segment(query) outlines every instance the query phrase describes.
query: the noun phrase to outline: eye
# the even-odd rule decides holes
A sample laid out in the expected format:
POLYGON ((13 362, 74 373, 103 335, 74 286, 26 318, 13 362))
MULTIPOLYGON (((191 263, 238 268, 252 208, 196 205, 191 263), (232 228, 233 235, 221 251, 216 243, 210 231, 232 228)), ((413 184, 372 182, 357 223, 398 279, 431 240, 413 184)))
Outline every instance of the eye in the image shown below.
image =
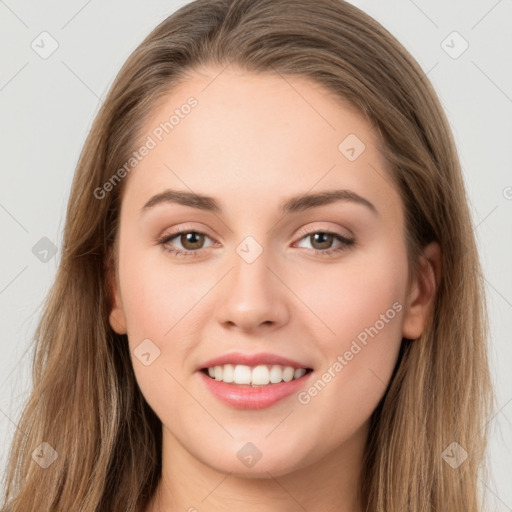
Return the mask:
POLYGON ((334 253, 337 253, 348 249, 355 244, 355 240, 351 238, 348 238, 338 233, 329 231, 318 230, 316 231, 311 231, 305 236, 300 239, 300 241, 309 239, 311 242, 316 255, 323 256, 328 256, 334 253), (332 244, 338 240, 338 245, 333 247, 332 244))
POLYGON ((205 238, 210 238, 209 236, 202 232, 191 230, 184 230, 166 236, 158 242, 163 248, 168 251, 177 255, 190 256, 194 256, 203 249, 202 245, 203 245, 205 238), (170 244, 170 242, 178 237, 178 240, 184 249, 177 248, 170 244))
MULTIPOLYGON (((163 237, 158 243, 167 251, 179 256, 195 256, 202 251, 205 239, 211 239, 205 233, 193 230, 182 230, 163 237), (182 248, 176 247, 170 242, 177 238, 182 248)), ((307 235, 302 237, 299 241, 310 239, 313 244, 317 246, 312 248, 317 256, 326 256, 346 250, 355 244, 355 240, 344 236, 338 233, 324 230, 310 230, 307 235), (332 244, 337 241, 338 245, 333 247, 332 244)))

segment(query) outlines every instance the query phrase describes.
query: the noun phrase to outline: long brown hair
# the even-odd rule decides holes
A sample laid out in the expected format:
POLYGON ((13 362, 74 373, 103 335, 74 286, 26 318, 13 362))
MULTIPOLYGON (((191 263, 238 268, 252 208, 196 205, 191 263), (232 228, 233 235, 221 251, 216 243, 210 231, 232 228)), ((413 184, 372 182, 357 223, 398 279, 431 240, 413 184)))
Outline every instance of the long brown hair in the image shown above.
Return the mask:
POLYGON ((116 334, 109 325, 110 296, 106 270, 116 264, 115 247, 124 179, 101 198, 97 192, 128 159, 154 106, 193 70, 210 64, 222 69, 229 64, 248 71, 309 78, 359 109, 377 131, 391 173, 402 198, 406 216, 410 271, 414 272, 418 254, 427 243, 436 240, 442 249, 442 272, 429 325, 419 340, 403 340, 399 359, 386 393, 372 416, 360 490, 365 511, 432 511, 466 512, 482 510, 477 485, 480 470, 484 469, 488 417, 494 405, 487 358, 487 320, 481 274, 458 156, 449 125, 434 90, 418 64, 386 29, 355 6, 340 0, 198 0, 184 6, 157 26, 131 55, 116 78, 92 126, 77 164, 68 206, 59 267, 34 338, 33 390, 24 408, 9 455, 4 505, 12 512, 29 511, 143 511, 155 490, 161 473, 161 422, 145 401, 134 377, 126 336, 116 334), (32 454, 44 441, 58 456, 46 469, 37 464, 32 454), (455 455, 462 464, 449 464, 455 455))

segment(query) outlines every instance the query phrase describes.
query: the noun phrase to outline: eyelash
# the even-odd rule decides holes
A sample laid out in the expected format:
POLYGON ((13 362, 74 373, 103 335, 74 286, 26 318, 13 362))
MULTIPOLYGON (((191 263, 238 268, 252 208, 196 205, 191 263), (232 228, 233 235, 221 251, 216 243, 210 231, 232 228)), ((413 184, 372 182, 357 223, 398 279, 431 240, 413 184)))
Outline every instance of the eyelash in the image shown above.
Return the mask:
MULTIPOLYGON (((324 230, 311 230, 304 234, 299 240, 300 241, 313 235, 318 233, 332 235, 342 244, 337 247, 323 250, 312 249, 314 250, 316 256, 327 257, 335 253, 347 250, 355 244, 355 239, 351 239, 332 231, 324 230)), ((180 257, 196 256, 204 249, 199 249, 194 251, 179 249, 169 246, 169 242, 175 238, 183 234, 196 233, 194 234, 203 235, 210 238, 207 234, 196 230, 185 229, 185 230, 175 232, 160 239, 158 242, 165 251, 172 253, 180 257)))

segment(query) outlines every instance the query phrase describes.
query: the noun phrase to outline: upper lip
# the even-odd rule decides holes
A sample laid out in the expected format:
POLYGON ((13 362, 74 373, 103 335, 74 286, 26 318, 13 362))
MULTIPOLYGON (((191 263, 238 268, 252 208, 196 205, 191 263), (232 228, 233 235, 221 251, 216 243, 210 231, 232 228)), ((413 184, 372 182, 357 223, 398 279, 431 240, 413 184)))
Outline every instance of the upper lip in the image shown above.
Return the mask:
POLYGON ((307 365, 296 361, 276 354, 268 353, 245 354, 238 352, 234 352, 232 353, 227 353, 206 361, 200 365, 198 369, 202 369, 227 364, 241 364, 249 366, 254 366, 267 364, 272 365, 290 366, 296 369, 301 368, 307 369, 311 367, 307 365))

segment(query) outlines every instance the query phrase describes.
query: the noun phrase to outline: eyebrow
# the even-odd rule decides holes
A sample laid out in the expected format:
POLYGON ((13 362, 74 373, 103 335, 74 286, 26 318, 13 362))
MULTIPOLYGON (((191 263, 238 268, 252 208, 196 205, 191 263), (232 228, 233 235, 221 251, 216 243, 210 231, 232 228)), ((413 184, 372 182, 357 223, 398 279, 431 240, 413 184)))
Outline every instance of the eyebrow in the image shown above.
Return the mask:
MULTIPOLYGON (((376 207, 369 200, 350 190, 344 189, 336 189, 310 194, 303 194, 291 197, 281 203, 279 209, 282 214, 300 212, 341 201, 344 202, 351 202, 362 205, 371 210, 374 214, 379 215, 376 207)), ((222 209, 218 201, 213 197, 192 192, 168 189, 151 197, 144 205, 141 210, 142 214, 154 207, 161 204, 178 204, 218 214, 222 214, 222 209)))

